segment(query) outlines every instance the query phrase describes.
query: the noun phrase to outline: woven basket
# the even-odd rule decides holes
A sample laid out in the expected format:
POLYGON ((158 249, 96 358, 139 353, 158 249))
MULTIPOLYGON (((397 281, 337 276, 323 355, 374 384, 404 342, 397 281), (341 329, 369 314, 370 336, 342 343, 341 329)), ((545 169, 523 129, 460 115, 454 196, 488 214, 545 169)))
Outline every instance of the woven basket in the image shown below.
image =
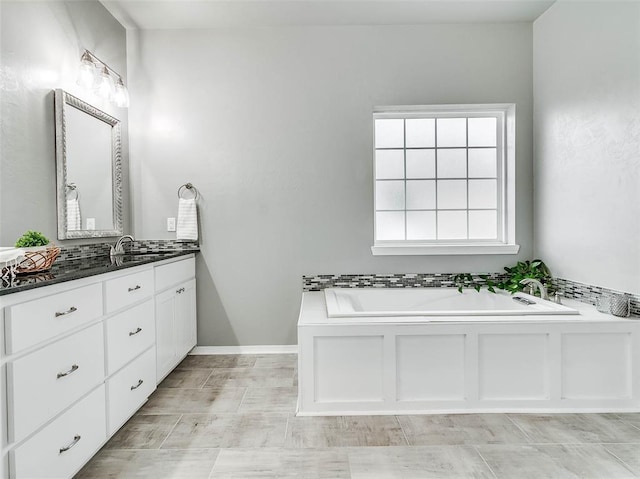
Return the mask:
POLYGON ((25 259, 20 262, 16 269, 16 274, 29 274, 49 270, 60 253, 61 249, 58 247, 52 246, 48 246, 43 249, 32 251, 28 251, 24 253, 25 259))

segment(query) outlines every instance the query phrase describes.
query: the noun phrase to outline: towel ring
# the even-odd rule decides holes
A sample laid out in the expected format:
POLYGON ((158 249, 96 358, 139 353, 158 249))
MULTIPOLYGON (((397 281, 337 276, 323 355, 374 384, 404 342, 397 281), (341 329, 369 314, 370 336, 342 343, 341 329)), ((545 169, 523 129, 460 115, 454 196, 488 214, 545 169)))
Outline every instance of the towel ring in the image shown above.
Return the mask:
POLYGON ((73 191, 71 192, 75 192, 75 198, 71 198, 77 200, 78 200, 79 196, 77 188, 77 185, 74 183, 69 183, 71 184, 67 184, 66 187, 67 189, 73 191))
POLYGON ((191 183, 187 183, 183 185, 178 189, 178 197, 184 199, 189 199, 187 198, 183 198, 182 194, 184 189, 190 190, 193 195, 193 199, 198 199, 199 195, 197 188, 191 183))

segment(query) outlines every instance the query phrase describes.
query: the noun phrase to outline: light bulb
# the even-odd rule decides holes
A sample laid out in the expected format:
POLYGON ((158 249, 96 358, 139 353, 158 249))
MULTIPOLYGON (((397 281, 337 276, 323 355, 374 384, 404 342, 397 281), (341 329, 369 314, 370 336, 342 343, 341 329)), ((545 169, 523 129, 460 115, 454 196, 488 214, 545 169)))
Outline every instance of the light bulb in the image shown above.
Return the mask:
POLYGON ((120 107, 127 108, 129 105, 129 95, 121 77, 119 77, 116 83, 115 88, 115 92, 113 98, 113 100, 119 108, 120 107))
POLYGON ((97 92, 100 97, 107 100, 111 99, 114 93, 114 88, 113 81, 109 72, 107 68, 103 67, 100 74, 98 83, 97 92))
POLYGON ((77 80, 77 84, 82 87, 86 89, 90 89, 93 87, 95 80, 95 64, 88 53, 85 51, 81 58, 81 64, 79 68, 77 80))

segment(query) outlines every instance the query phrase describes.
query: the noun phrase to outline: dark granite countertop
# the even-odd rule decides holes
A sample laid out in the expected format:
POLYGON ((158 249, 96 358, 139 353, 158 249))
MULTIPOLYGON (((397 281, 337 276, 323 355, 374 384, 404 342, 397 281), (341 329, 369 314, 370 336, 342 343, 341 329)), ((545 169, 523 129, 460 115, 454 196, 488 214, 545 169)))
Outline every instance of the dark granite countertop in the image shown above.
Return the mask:
POLYGON ((161 253, 127 254, 113 261, 109 256, 95 256, 77 259, 63 260, 57 260, 49 271, 33 274, 16 276, 12 281, 0 280, 0 296, 41 287, 93 276, 164 260, 195 253, 198 250, 182 250, 180 251, 165 251, 161 253))

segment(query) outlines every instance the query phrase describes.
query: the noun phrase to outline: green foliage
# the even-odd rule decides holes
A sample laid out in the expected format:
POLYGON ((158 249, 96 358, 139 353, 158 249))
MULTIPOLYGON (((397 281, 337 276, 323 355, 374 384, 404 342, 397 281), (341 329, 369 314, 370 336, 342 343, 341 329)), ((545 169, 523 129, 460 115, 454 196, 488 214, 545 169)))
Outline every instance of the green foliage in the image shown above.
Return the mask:
POLYGON ((490 279, 488 275, 480 274, 475 277, 470 273, 460 273, 454 276, 454 281, 459 292, 462 293, 464 288, 472 288, 479 292, 484 286, 489 291, 495 293, 496 288, 508 291, 512 294, 522 291, 528 286, 520 284, 523 279, 528 278, 536 279, 546 286, 549 292, 553 292, 552 281, 552 277, 549 269, 542 260, 535 259, 531 261, 518 262, 515 266, 504 268, 508 276, 505 281, 497 283, 490 279))
POLYGON ((519 283, 526 278, 531 278, 539 281, 549 289, 553 285, 551 284, 552 278, 551 273, 549 269, 541 259, 535 259, 531 261, 518 262, 515 266, 504 268, 509 277, 505 282, 498 285, 501 289, 509 291, 513 294, 523 290, 526 286, 519 283))
POLYGON ((454 281, 457 286, 458 292, 462 293, 464 288, 472 288, 479 292, 483 286, 487 287, 488 291, 495 293, 495 287, 499 287, 494 281, 490 279, 488 275, 482 274, 477 275, 475 279, 471 273, 460 273, 454 276, 454 281))
POLYGON ((17 248, 35 247, 42 246, 49 244, 49 239, 45 237, 42 233, 30 230, 25 233, 16 241, 15 246, 17 248))

